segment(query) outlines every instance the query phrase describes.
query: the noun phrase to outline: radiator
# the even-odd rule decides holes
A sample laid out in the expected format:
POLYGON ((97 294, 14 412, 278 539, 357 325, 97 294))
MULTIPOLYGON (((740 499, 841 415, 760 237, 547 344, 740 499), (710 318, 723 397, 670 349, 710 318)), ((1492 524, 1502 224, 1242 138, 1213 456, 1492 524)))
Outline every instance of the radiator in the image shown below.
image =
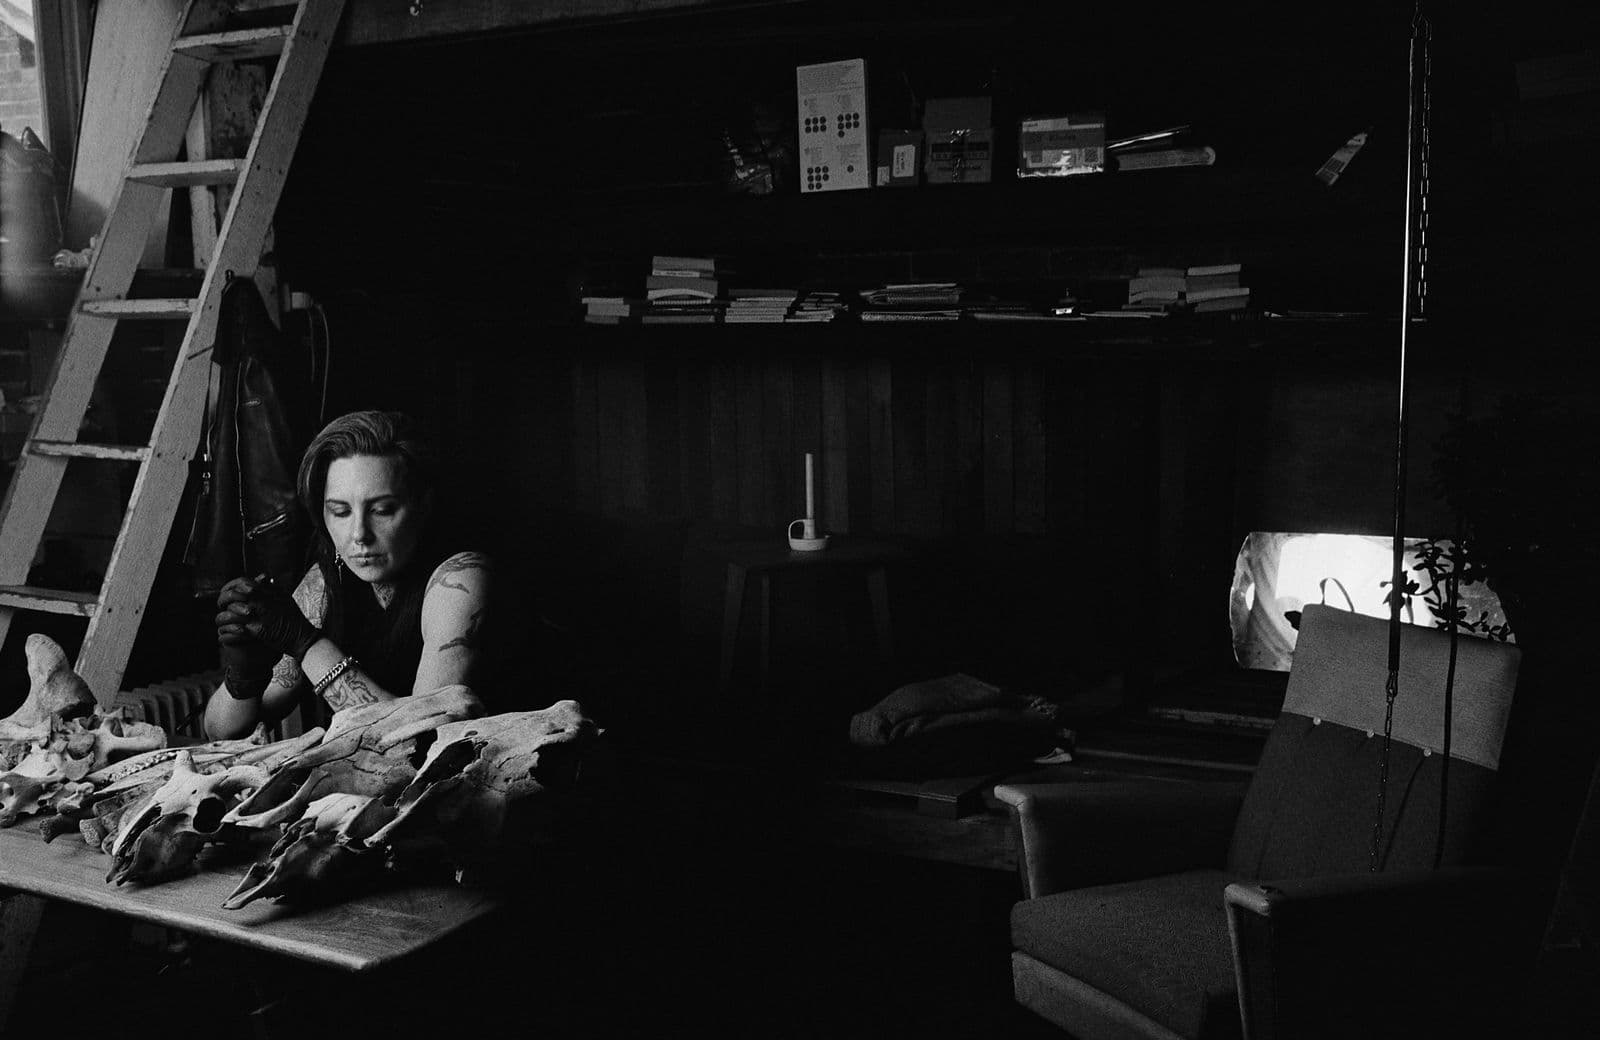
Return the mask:
POLYGON ((170 735, 204 739, 203 711, 206 701, 222 680, 222 670, 217 669, 183 675, 176 678, 120 692, 114 702, 115 706, 127 708, 135 719, 159 725, 170 735))
MULTIPOLYGON (((205 740, 203 713, 206 702, 222 681, 223 673, 221 668, 183 675, 169 680, 120 692, 113 705, 127 708, 134 719, 159 725, 171 736, 205 740)), ((267 738, 274 741, 301 735, 305 729, 306 707, 312 708, 311 725, 325 725, 326 721, 319 710, 322 704, 306 691, 301 710, 290 712, 288 716, 267 730, 267 738)))

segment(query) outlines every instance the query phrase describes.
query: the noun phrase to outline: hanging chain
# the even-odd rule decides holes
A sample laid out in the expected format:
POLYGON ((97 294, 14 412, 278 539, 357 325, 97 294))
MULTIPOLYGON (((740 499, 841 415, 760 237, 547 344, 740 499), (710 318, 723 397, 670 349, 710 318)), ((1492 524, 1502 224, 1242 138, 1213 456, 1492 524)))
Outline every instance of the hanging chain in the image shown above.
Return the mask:
POLYGON ((1369 870, 1379 872, 1391 757, 1394 702, 1399 693, 1400 645, 1400 613, 1408 587, 1403 566, 1405 513, 1407 398, 1406 381, 1410 324, 1421 317, 1426 293, 1425 279, 1429 142, 1429 120, 1430 22, 1423 16, 1419 0, 1413 18, 1410 57, 1410 85, 1407 136, 1407 210, 1403 306, 1402 311, 1394 501, 1393 566, 1387 682, 1385 688, 1385 714, 1377 806, 1371 837, 1369 870))
POLYGON ((1431 23, 1424 17, 1420 17, 1416 31, 1420 36, 1421 64, 1417 120, 1417 143, 1419 163, 1419 173, 1416 195, 1418 213, 1415 231, 1415 316, 1420 319, 1425 316, 1427 289, 1426 267, 1428 258, 1427 237, 1429 218, 1428 202, 1430 186, 1431 40, 1431 23))

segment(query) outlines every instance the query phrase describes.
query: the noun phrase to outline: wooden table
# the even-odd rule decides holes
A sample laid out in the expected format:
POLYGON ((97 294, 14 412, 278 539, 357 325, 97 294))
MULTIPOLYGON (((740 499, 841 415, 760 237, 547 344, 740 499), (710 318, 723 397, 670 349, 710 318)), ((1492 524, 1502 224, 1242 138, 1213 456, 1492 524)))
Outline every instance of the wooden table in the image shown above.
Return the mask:
POLYGON ((301 910, 264 900, 231 912, 220 905, 237 885, 249 864, 244 861, 217 866, 158 885, 109 885, 105 880, 111 859, 70 833, 46 845, 31 819, 0 832, 0 1030, 8 1013, 24 969, 44 899, 62 900, 317 965, 355 973, 367 973, 426 947, 494 911, 501 903, 491 894, 447 885, 405 886, 374 891, 340 903, 301 910))
POLYGON ((887 580, 887 564, 910 556, 908 551, 896 542, 835 536, 824 551, 792 551, 784 539, 726 543, 709 547, 710 552, 727 564, 719 674, 721 688, 725 691, 731 684, 746 590, 751 576, 757 579, 760 599, 759 612, 760 678, 764 684, 770 670, 773 618, 772 573, 795 569, 854 568, 863 572, 870 604, 879 657, 886 662, 894 657, 887 580))

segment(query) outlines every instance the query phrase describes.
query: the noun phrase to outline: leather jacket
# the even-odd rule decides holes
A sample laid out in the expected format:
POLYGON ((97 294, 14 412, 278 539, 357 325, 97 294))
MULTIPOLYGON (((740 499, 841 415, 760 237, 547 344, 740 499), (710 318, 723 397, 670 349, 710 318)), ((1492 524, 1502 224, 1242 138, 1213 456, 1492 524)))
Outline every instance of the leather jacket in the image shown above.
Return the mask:
POLYGON ((309 523, 296 500, 296 477, 300 456, 308 439, 309 386, 288 373, 305 369, 293 364, 296 344, 273 324, 253 280, 231 276, 223 291, 213 358, 222 371, 198 466, 199 489, 185 559, 191 570, 192 592, 198 597, 214 599, 223 584, 235 577, 266 573, 282 587, 293 590, 305 570, 309 523))

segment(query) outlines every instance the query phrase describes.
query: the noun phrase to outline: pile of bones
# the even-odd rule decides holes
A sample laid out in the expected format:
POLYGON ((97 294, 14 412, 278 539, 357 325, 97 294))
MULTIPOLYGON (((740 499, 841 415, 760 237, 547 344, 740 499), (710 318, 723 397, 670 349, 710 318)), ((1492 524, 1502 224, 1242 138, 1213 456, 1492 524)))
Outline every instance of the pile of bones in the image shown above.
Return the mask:
POLYGON ((268 743, 263 736, 173 749, 160 726, 128 720, 119 709, 101 709, 56 642, 35 633, 25 644, 31 688, 22 708, 0 721, 0 827, 36 814, 47 841, 73 831, 112 858, 107 882, 154 884, 192 871, 203 848, 216 843, 249 847, 250 836, 276 831, 276 840, 222 905, 236 909, 264 896, 286 901, 331 899, 369 884, 386 871, 426 862, 452 869, 458 878, 490 867, 509 837, 508 819, 535 820, 576 783, 582 755, 599 731, 574 700, 561 700, 544 709, 487 716, 469 688, 462 686, 341 710, 327 725, 291 739, 268 743))

